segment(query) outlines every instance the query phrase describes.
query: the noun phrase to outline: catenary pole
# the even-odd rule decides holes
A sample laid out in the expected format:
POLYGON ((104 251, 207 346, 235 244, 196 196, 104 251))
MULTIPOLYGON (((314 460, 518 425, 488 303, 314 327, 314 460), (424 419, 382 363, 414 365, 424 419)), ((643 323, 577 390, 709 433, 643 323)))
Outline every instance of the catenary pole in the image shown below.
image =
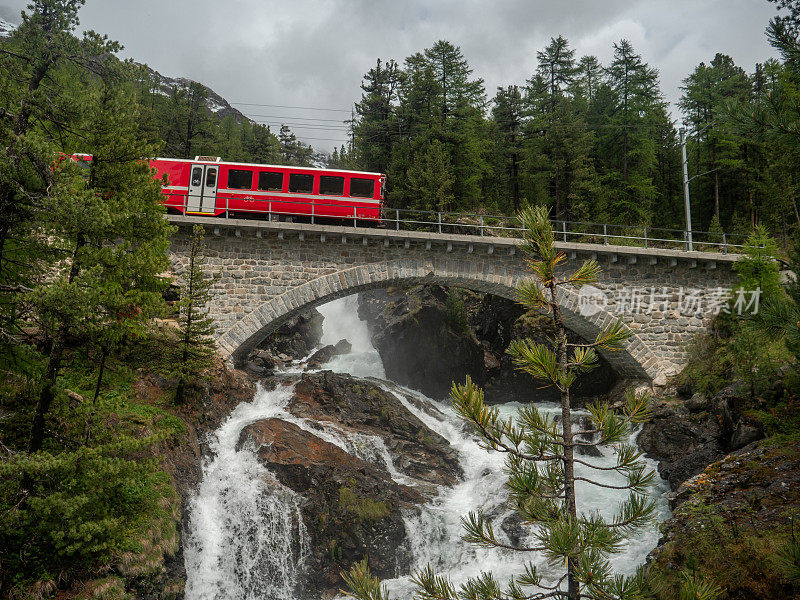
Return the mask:
POLYGON ((686 128, 682 126, 679 130, 681 150, 682 160, 682 168, 685 211, 687 244, 689 252, 693 250, 692 227, 689 188, 688 165, 686 145, 686 128))

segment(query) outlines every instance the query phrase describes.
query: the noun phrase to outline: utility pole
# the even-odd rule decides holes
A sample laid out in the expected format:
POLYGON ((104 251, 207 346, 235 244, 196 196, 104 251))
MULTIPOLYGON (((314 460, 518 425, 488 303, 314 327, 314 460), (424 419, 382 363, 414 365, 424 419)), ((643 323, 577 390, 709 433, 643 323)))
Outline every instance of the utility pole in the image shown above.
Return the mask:
POLYGON ((684 193, 687 245, 689 251, 693 251, 692 227, 689 188, 688 165, 686 145, 686 129, 685 124, 679 130, 682 160, 683 185, 684 193))

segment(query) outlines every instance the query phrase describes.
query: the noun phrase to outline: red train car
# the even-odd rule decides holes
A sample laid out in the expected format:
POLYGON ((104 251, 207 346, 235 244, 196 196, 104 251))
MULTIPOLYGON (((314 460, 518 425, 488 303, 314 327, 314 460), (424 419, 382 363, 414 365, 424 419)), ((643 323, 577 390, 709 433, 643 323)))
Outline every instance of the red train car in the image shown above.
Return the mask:
MULTIPOLYGON (((215 216, 282 215, 335 218, 379 223, 384 198, 386 178, 385 174, 342 170, 224 162, 218 157, 197 156, 195 160, 162 158, 150 159, 149 164, 156 172, 156 178, 161 179, 166 175, 168 183, 163 187, 164 201, 169 209, 179 213, 215 216)), ((75 154, 71 156, 81 164, 91 161, 91 155, 75 154)))
POLYGON ((167 176, 168 182, 164 188, 165 204, 173 210, 187 214, 220 215, 295 215, 379 221, 383 202, 386 178, 384 174, 330 169, 222 162, 219 158, 198 156, 194 160, 159 158, 149 161, 159 177, 167 176))

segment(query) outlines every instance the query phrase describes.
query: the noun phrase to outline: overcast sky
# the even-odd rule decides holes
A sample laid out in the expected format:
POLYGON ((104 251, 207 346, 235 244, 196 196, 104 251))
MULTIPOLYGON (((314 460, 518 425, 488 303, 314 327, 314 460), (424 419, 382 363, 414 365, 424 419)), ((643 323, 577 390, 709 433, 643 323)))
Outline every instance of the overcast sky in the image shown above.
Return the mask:
MULTIPOLYGON (((80 30, 93 29, 125 44, 124 56, 146 63, 166 76, 183 76, 202 82, 233 103, 255 103, 347 111, 360 96, 360 78, 379 58, 399 60, 444 38, 461 47, 476 76, 484 78, 490 99, 499 85, 523 84, 536 68, 536 54, 553 36, 564 35, 579 54, 595 54, 606 64, 612 55, 612 43, 627 37, 645 60, 660 71, 662 91, 673 104, 679 98, 681 81, 699 62, 711 60, 716 52, 727 53, 746 70, 774 55, 765 38, 764 29, 776 9, 765 0, 288 0, 88 0, 80 15, 80 30)), ((312 126, 338 127, 328 119, 345 119, 349 113, 236 105, 242 112, 273 123, 302 121, 312 126)), ((344 130, 294 128, 297 134, 316 147, 328 149, 344 140, 344 130)), ((0 0, 0 15, 14 21, 27 0, 0 0)))

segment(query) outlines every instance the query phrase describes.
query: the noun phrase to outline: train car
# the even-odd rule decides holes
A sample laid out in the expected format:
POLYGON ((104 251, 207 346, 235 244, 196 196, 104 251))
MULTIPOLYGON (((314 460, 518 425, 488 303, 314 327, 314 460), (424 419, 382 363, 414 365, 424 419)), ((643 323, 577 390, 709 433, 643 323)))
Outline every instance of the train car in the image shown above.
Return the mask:
MULTIPOLYGON (((333 218, 379 223, 385 193, 386 175, 377 173, 315 168, 224 162, 218 157, 197 156, 195 160, 162 158, 149 160, 150 167, 156 171, 155 178, 167 180, 163 188, 164 201, 169 210, 183 214, 218 216, 293 216, 333 218)), ((88 166, 93 156, 86 154, 74 154, 70 156, 82 166, 88 166)))
POLYGON ((167 183, 164 187, 165 203, 169 209, 183 214, 244 216, 251 215, 284 215, 346 219, 379 222, 384 195, 386 178, 384 174, 341 170, 225 162, 218 157, 197 156, 195 160, 160 158, 149 161, 159 177, 167 176, 167 183))

